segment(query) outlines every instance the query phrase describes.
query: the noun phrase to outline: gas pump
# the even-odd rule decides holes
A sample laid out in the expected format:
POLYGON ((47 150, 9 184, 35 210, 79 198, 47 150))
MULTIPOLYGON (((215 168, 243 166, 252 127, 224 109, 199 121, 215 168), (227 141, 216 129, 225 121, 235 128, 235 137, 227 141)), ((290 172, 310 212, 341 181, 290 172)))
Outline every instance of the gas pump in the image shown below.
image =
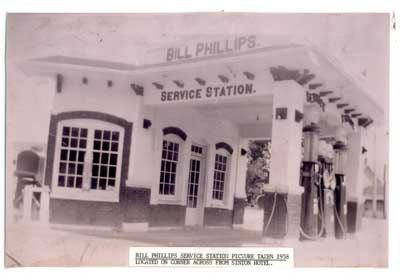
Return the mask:
POLYGON ((320 167, 320 180, 319 197, 321 217, 319 221, 319 230, 322 231, 322 236, 325 237, 334 236, 334 198, 333 191, 335 187, 335 178, 333 170, 333 149, 331 145, 324 141, 320 141, 319 145, 320 149, 319 161, 320 167))
POLYGON ((335 182, 336 184, 334 192, 334 199, 335 205, 334 209, 335 217, 335 236, 338 240, 344 238, 347 231, 347 201, 346 196, 345 173, 344 171, 345 167, 346 144, 342 141, 338 140, 333 146, 334 152, 334 164, 335 182))
POLYGON ((303 128, 304 146, 304 151, 301 174, 302 181, 301 184, 304 188, 304 191, 302 195, 300 228, 300 240, 313 240, 318 238, 322 235, 322 230, 318 232, 319 207, 318 190, 320 182, 318 158, 319 130, 318 126, 313 121, 312 123, 303 128))

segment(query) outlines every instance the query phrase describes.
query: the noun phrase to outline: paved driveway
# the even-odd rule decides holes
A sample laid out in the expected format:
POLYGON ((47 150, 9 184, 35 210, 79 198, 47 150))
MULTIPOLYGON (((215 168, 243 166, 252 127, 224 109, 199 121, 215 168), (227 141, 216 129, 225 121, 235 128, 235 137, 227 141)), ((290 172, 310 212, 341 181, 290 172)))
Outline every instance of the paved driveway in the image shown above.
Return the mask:
POLYGON ((254 247, 293 247, 295 252, 295 266, 373 266, 378 267, 387 266, 387 229, 385 220, 364 219, 361 232, 357 235, 347 236, 347 240, 323 239, 316 241, 301 242, 297 240, 263 240, 260 231, 232 229, 189 228, 178 230, 163 230, 135 233, 93 230, 58 230, 34 226, 24 226, 16 224, 6 228, 6 251, 11 257, 6 258, 6 266, 17 266, 16 261, 23 266, 128 266, 128 247, 175 246, 212 247, 233 247, 237 246, 254 247))
POLYGON ((186 247, 231 247, 242 246, 247 243, 257 243, 262 241, 262 237, 261 232, 237 229, 224 228, 220 229, 216 228, 186 228, 180 229, 161 230, 145 232, 128 232, 81 230, 73 232, 84 235, 117 240, 123 240, 151 244, 155 246, 186 247))

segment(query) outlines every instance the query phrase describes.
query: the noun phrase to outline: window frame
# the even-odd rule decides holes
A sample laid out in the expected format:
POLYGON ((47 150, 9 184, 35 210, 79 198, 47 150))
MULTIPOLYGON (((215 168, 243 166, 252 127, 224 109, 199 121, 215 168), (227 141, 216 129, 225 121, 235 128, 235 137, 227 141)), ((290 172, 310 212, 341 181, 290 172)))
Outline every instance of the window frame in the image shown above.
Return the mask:
POLYGON ((119 197, 121 181, 122 162, 125 136, 125 129, 118 125, 105 121, 94 119, 67 119, 61 120, 57 123, 53 165, 53 172, 51 186, 52 186, 51 197, 55 198, 81 200, 100 201, 119 202, 119 197), (83 180, 82 187, 78 188, 62 187, 58 186, 58 182, 60 158, 61 148, 62 150, 61 141, 63 137, 62 133, 64 126, 84 128, 88 130, 84 161, 83 180), (119 133, 116 170, 115 185, 113 189, 108 189, 104 190, 98 189, 91 189, 91 181, 92 177, 94 133, 95 129, 118 131, 119 133))
POLYGON ((212 179, 211 192, 211 200, 214 205, 219 206, 225 206, 228 200, 229 194, 230 192, 229 187, 230 181, 231 159, 231 154, 226 150, 222 148, 216 150, 213 159, 212 179), (223 187, 223 196, 221 200, 219 199, 214 198, 213 193, 214 195, 215 170, 216 171, 215 167, 217 154, 218 155, 223 156, 227 158, 226 162, 226 166, 224 182, 223 187))
POLYGON ((183 155, 185 152, 185 141, 177 135, 173 134, 167 134, 162 137, 160 142, 159 165, 157 177, 156 193, 159 200, 170 201, 176 201, 178 198, 181 191, 182 186, 181 181, 183 161, 183 155), (179 145, 177 166, 176 167, 175 181, 174 190, 174 194, 166 194, 160 193, 161 175, 163 157, 162 159, 163 145, 163 141, 167 141, 176 143, 179 145))
POLYGON ((203 145, 192 142, 190 145, 190 149, 188 177, 186 191, 186 207, 191 209, 198 208, 199 202, 201 205, 201 207, 204 207, 204 197, 206 177, 206 173, 207 151, 207 146, 203 145), (192 160, 196 160, 199 161, 199 170, 193 170, 198 173, 199 178, 197 184, 197 194, 190 194, 190 187, 194 185, 194 182, 191 182, 192 174, 192 160), (190 197, 196 198, 196 207, 193 207, 193 200, 190 201, 190 197), (204 189, 201 191, 202 186, 204 189))

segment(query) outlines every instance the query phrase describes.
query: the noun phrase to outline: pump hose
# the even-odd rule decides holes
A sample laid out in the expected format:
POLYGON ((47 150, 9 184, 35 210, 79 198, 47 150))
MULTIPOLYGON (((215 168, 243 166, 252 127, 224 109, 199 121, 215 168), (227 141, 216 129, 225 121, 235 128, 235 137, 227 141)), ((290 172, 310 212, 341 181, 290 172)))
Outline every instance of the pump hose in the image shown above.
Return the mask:
MULTIPOLYGON (((299 227, 300 233, 305 237, 308 239, 312 240, 316 240, 321 237, 325 228, 325 222, 323 218, 319 212, 319 218, 320 218, 322 222, 322 226, 320 232, 315 236, 311 236, 305 233, 301 227, 300 225, 299 227)), ((271 213, 267 223, 264 227, 263 232, 267 232, 268 229, 272 220, 272 218, 275 212, 277 197, 277 192, 275 192, 274 195, 274 201, 272 207, 271 213)), ((287 216, 286 223, 286 227, 285 236, 287 235, 289 226, 289 212, 287 203, 286 199, 283 199, 287 216)), ((322 208, 321 200, 318 202, 320 202, 321 212, 323 211, 322 208)))
MULTIPOLYGON (((336 208, 336 205, 333 207, 334 209, 335 216, 337 220, 344 235, 345 238, 346 236, 346 232, 343 224, 342 223, 336 208)), ((333 200, 336 201, 336 198, 333 200)), ((335 196, 335 193, 334 194, 335 196)))
MULTIPOLYGON (((321 219, 322 225, 320 231, 317 235, 313 236, 306 234, 302 228, 300 224, 299 229, 299 230, 303 237, 304 237, 310 240, 315 240, 319 239, 322 235, 324 231, 325 227, 325 222, 323 213, 322 200, 321 196, 320 195, 319 202, 319 206, 320 210, 318 214, 319 218, 321 219)), ((263 232, 266 233, 269 228, 271 222, 275 211, 277 199, 277 192, 275 191, 274 195, 274 199, 272 207, 271 213, 268 220, 266 225, 264 227, 263 232)), ((286 236, 288 232, 289 222, 289 212, 287 203, 286 199, 282 199, 284 200, 285 209, 287 214, 286 225, 286 229, 285 236, 286 236)), ((322 194, 322 189, 321 184, 319 184, 320 194, 322 194)))
POLYGON ((325 227, 325 222, 324 218, 321 198, 322 190, 321 184, 319 184, 320 195, 319 200, 319 206, 320 208, 319 215, 318 215, 321 220, 322 224, 320 231, 314 236, 308 235, 307 232, 306 234, 300 224, 299 229, 299 230, 302 236, 310 240, 315 240, 319 239, 322 235, 324 231, 325 227))
POLYGON ((267 224, 265 225, 263 229, 263 233, 266 233, 269 227, 272 220, 272 218, 274 214, 276 206, 277 198, 277 192, 275 191, 274 195, 274 199, 272 207, 271 213, 268 220, 267 224))
MULTIPOLYGON (((267 223, 264 227, 263 232, 266 233, 269 227, 272 220, 272 218, 275 212, 277 199, 277 194, 279 194, 275 191, 274 195, 274 199, 270 216, 267 223)), ((287 203, 285 199, 283 198, 284 203, 287 215, 286 223, 286 227, 284 236, 286 236, 288 232, 289 223, 288 210, 287 203)))

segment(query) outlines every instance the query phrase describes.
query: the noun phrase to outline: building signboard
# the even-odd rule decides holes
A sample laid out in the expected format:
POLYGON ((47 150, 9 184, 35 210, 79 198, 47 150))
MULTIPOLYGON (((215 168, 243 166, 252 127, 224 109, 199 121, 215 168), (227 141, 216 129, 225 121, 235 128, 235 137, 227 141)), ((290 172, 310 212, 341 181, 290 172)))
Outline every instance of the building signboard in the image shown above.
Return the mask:
POLYGON ((202 57, 210 56, 243 51, 253 49, 257 46, 257 37, 254 35, 249 35, 247 36, 238 36, 222 40, 202 41, 198 42, 194 44, 186 44, 181 46, 175 47, 168 47, 166 51, 166 62, 202 57))
POLYGON ((203 88, 193 88, 178 90, 165 90, 161 91, 160 98, 160 102, 169 102, 190 100, 201 99, 214 99, 239 96, 250 95, 255 92, 252 83, 247 83, 245 84, 235 84, 224 86, 210 86, 203 88))

